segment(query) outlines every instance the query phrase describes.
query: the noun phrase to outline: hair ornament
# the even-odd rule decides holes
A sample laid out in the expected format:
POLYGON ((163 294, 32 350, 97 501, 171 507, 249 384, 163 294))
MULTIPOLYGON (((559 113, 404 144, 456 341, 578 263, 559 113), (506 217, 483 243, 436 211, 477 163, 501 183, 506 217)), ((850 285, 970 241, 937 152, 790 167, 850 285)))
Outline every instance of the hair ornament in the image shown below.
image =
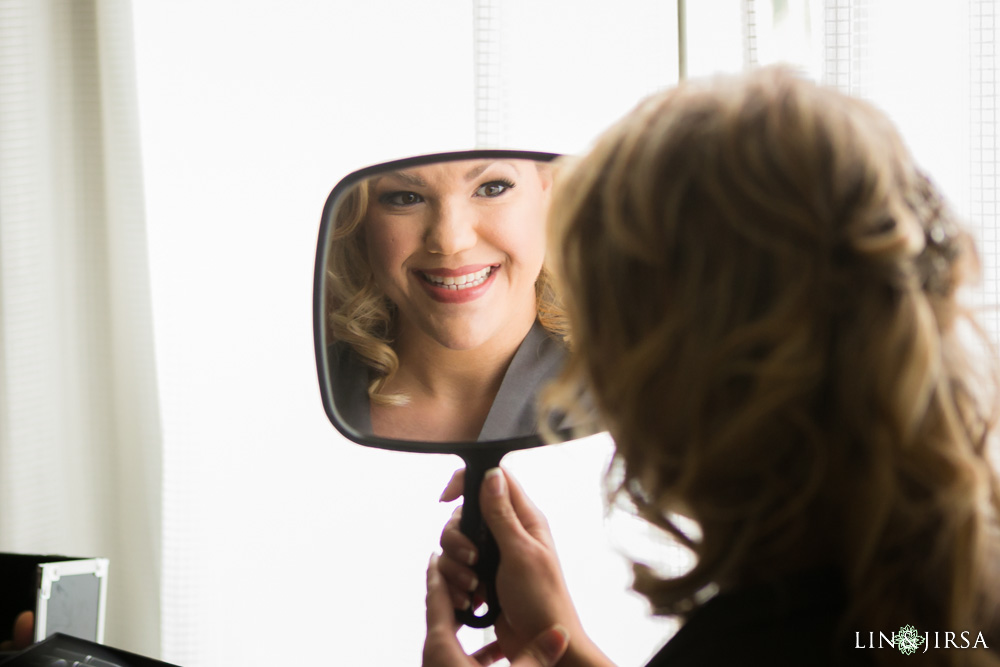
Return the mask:
POLYGON ((953 287, 952 267, 961 253, 961 246, 959 242, 959 231, 953 215, 936 187, 926 174, 918 171, 916 183, 906 197, 907 203, 914 213, 923 228, 925 240, 924 248, 915 261, 922 287, 926 292, 939 295, 948 295, 953 287))

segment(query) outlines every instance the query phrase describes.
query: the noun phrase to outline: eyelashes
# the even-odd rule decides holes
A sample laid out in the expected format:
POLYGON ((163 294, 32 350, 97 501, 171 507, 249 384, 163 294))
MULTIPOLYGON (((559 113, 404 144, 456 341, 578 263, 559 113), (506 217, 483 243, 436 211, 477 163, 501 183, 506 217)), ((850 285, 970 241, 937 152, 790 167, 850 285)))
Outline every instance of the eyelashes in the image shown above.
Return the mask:
POLYGON ((481 197, 494 198, 500 196, 506 191, 514 188, 515 184, 511 181, 507 179, 495 179, 481 185, 476 191, 476 195, 481 197))
POLYGON ((405 208, 425 201, 419 194, 409 191, 391 191, 378 196, 378 202, 386 206, 397 208, 405 208))
MULTIPOLYGON (((424 197, 419 193, 407 190, 394 190, 378 195, 377 201, 384 206, 400 209, 411 207, 426 201, 424 197)), ((479 186, 474 192, 474 196, 489 199, 498 198, 517 186, 514 182, 505 178, 501 178, 488 181, 479 186)))

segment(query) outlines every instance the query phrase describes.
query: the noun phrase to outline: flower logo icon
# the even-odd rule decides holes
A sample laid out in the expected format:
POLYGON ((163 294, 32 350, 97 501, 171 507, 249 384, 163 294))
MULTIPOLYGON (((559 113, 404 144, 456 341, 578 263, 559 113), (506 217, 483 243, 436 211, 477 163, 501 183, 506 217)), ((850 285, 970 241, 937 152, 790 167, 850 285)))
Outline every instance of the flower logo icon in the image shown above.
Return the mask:
POLYGON ((919 634, 916 628, 910 625, 907 625, 902 627, 896 637, 896 646, 902 654, 912 655, 926 639, 919 634))

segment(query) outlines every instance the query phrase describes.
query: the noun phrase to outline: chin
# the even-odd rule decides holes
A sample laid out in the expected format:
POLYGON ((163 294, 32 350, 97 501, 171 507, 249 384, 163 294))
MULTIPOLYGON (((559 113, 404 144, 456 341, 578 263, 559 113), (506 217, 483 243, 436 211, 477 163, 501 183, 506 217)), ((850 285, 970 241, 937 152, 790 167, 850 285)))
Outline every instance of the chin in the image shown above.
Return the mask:
POLYGON ((429 332, 436 342, 447 349, 459 351, 476 349, 488 342, 501 331, 496 326, 490 327, 485 325, 478 327, 463 326, 452 328, 439 328, 433 331, 429 332))

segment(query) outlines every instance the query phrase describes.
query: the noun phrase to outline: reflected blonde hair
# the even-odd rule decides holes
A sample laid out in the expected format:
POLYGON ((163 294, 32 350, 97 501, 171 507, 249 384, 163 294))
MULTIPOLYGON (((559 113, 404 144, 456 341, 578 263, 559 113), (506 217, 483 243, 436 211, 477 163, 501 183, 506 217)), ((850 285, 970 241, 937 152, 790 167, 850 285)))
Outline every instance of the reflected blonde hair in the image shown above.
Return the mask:
MULTIPOLYGON (((847 580, 850 605, 844 629, 888 631, 908 622, 924 629, 997 631, 1000 483, 986 452, 996 413, 997 368, 980 328, 955 299, 955 290, 979 269, 972 242, 950 215, 932 184, 917 170, 896 131, 883 115, 864 103, 805 81, 786 69, 772 68, 746 76, 686 84, 650 98, 603 135, 590 154, 564 169, 552 203, 549 247, 564 286, 574 341, 569 364, 548 406, 570 411, 582 390, 590 393, 617 446, 613 497, 626 497, 646 519, 674 535, 697 555, 696 566, 681 576, 664 578, 637 563, 635 585, 661 614, 687 614, 699 606, 712 586, 746 585, 810 567, 836 565, 847 580), (696 520, 701 537, 688 536, 672 518, 678 511, 696 520)), ((956 650, 935 655, 969 660, 956 650)))
MULTIPOLYGON (((339 199, 333 214, 334 224, 326 276, 326 303, 328 318, 328 344, 339 341, 347 343, 370 370, 369 397, 375 404, 400 405, 407 403, 406 395, 384 393, 383 388, 398 370, 399 360, 393 348, 397 308, 376 284, 368 256, 364 227, 369 198, 369 180, 357 184, 339 199)), ((549 271, 544 265, 535 283, 536 303, 539 321, 549 334, 559 340, 564 340, 568 334, 567 318, 549 271)), ((555 177, 553 165, 536 163, 538 168, 550 170, 555 177)))

